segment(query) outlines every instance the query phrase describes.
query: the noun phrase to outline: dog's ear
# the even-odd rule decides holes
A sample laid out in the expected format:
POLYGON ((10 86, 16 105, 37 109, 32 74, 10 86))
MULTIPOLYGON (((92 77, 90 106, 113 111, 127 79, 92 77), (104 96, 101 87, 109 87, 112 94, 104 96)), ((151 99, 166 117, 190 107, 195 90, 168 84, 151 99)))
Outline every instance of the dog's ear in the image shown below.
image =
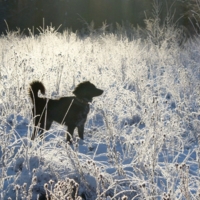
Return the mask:
POLYGON ((85 97, 86 94, 85 89, 86 88, 82 88, 78 87, 74 89, 76 90, 73 91, 73 93, 75 96, 80 98, 85 97))
POLYGON ((75 89, 72 93, 76 96, 77 96, 77 91, 75 89))
POLYGON ((78 97, 79 97, 79 98, 87 96, 86 95, 86 91, 88 90, 91 83, 88 81, 86 81, 81 83, 74 89, 73 94, 78 97))

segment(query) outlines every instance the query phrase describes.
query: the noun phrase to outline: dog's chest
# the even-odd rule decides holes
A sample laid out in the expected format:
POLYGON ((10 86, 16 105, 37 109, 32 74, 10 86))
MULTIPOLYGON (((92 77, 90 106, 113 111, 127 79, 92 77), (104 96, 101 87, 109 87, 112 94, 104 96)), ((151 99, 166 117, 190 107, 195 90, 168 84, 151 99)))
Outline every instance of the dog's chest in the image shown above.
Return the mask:
POLYGON ((89 112, 89 105, 86 106, 85 105, 83 109, 80 110, 82 111, 78 113, 77 118, 77 124, 75 125, 79 126, 85 123, 86 119, 87 119, 87 115, 89 112))

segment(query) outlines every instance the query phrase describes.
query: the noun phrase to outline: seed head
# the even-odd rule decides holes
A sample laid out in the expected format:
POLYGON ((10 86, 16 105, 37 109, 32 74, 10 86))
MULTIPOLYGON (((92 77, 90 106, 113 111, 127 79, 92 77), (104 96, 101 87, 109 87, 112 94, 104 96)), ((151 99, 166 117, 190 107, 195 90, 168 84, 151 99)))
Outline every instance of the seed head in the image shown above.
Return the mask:
POLYGON ((44 186, 45 191, 48 187, 48 184, 46 182, 44 185, 44 186))
POLYGON ((32 178, 32 182, 36 184, 37 182, 37 176, 35 176, 32 178))
POLYGON ((101 173, 99 176, 100 179, 103 179, 103 175, 101 173))
POLYGON ((124 195, 122 198, 122 200, 128 200, 128 197, 124 195))
POLYGON ((14 189, 17 190, 21 189, 20 188, 20 185, 16 184, 18 185, 15 185, 14 189))
POLYGON ((79 184, 77 183, 75 183, 75 187, 78 188, 79 186, 79 184))
POLYGON ((52 185, 54 182, 53 180, 50 180, 49 183, 50 184, 52 185))
POLYGON ((58 194, 58 196, 62 196, 63 195, 62 191, 59 191, 58 194))
POLYGON ((142 186, 144 189, 146 187, 145 183, 143 183, 142 186))

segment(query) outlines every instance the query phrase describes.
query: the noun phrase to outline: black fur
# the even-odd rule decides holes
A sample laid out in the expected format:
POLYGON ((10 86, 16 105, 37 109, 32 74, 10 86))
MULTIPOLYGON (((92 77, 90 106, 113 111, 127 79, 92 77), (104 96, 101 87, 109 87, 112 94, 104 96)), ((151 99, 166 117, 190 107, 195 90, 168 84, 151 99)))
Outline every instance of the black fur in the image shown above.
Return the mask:
POLYGON ((70 139, 73 135, 74 130, 77 126, 78 130, 79 138, 83 139, 84 127, 87 117, 88 112, 89 114, 89 102, 91 102, 93 97, 100 96, 103 92, 103 90, 96 88, 93 84, 88 81, 81 83, 77 86, 73 92, 75 96, 67 97, 63 97, 59 99, 52 99, 42 98, 38 97, 38 90, 45 96, 45 89, 44 84, 38 81, 35 81, 30 84, 29 92, 29 96, 31 97, 33 105, 34 105, 32 111, 34 119, 34 130, 31 138, 33 141, 38 133, 42 134, 44 130, 49 130, 53 121, 66 125, 68 128, 67 141, 70 141, 70 139))

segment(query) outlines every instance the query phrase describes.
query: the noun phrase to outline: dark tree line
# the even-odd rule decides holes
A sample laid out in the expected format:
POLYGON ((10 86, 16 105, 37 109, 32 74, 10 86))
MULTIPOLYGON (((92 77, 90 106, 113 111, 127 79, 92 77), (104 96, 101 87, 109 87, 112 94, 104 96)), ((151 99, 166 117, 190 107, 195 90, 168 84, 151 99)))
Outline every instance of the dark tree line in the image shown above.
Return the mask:
MULTIPOLYGON (((62 24, 60 31, 70 27, 73 31, 78 30, 85 28, 87 23, 94 21, 95 28, 101 27, 102 23, 106 21, 107 24, 113 24, 113 28, 116 22, 120 24, 127 21, 134 25, 134 26, 139 25, 144 28, 144 21, 145 17, 152 17, 152 4, 153 0, 0 0, 0 32, 5 31, 6 27, 4 20, 6 20, 9 26, 9 30, 16 30, 16 27, 20 28, 21 31, 25 30, 26 33, 27 28, 32 29, 33 25, 36 28, 43 25, 43 17, 45 20, 45 25, 49 25, 52 23, 53 27, 58 27, 62 24)), ((189 8, 188 4, 183 1, 167 0, 169 1, 162 1, 163 3, 160 14, 162 20, 164 20, 166 16, 167 11, 169 8, 171 13, 175 12, 174 22, 179 18, 179 24, 183 25, 189 29, 192 28, 189 20, 188 19, 189 8), (167 5, 163 2, 168 2, 168 5, 167 5)))

